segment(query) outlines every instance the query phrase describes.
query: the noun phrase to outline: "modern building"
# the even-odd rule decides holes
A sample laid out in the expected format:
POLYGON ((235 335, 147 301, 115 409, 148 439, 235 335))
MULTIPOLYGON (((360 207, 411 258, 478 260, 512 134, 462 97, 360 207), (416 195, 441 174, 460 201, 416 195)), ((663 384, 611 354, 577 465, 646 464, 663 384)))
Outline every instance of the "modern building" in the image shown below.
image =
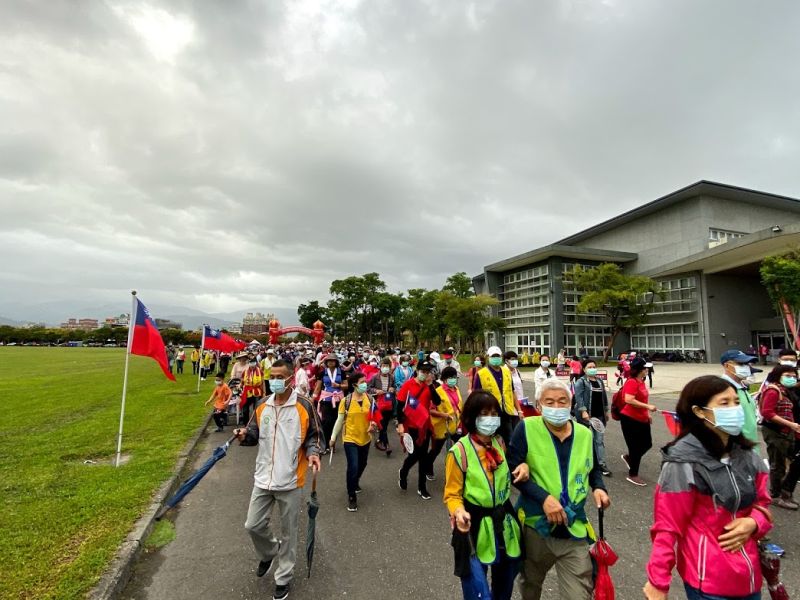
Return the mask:
POLYGON ((506 321, 506 329, 489 333, 487 342, 520 352, 526 350, 553 353, 564 347, 572 354, 583 345, 591 355, 600 356, 611 334, 604 315, 578 313, 576 308, 581 296, 562 276, 576 265, 591 267, 606 262, 618 263, 626 273, 647 275, 659 281, 663 297, 657 298, 647 324, 614 341, 614 354, 633 348, 650 353, 704 352, 711 362, 727 348, 764 344, 776 351, 787 342, 782 322, 760 282, 759 267, 763 258, 800 244, 800 200, 702 180, 552 244, 486 266, 483 273, 473 278, 474 291, 497 297, 500 303, 495 312, 506 321))
POLYGON ((60 324, 60 329, 89 331, 99 328, 99 323, 97 319, 85 318, 78 319, 74 318, 69 318, 68 320, 60 324))
POLYGON ((241 333, 245 335, 259 335, 268 333, 269 327, 269 322, 276 317, 272 314, 263 314, 259 312, 254 313, 248 313, 243 317, 241 333))

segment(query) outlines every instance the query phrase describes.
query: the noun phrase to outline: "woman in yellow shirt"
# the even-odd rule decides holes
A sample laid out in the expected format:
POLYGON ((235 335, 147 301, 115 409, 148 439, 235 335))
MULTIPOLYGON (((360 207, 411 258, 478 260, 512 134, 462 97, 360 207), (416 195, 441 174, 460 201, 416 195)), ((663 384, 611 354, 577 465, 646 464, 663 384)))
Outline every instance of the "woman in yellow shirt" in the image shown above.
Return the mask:
POLYGON ((367 393, 368 386, 365 375, 360 372, 355 372, 348 379, 348 387, 353 391, 338 405, 338 415, 329 444, 330 449, 334 449, 337 437, 341 431, 347 464, 346 475, 346 481, 348 497, 348 511, 353 512, 357 511, 357 494, 361 492, 359 481, 366 467, 367 463, 372 433, 378 429, 378 425, 372 420, 371 415, 380 420, 380 412, 376 410, 371 411, 373 400, 367 393))
POLYGON ((513 583, 521 564, 522 546, 521 529, 510 500, 510 484, 525 481, 529 478, 529 467, 523 463, 511 474, 505 456, 505 449, 502 439, 496 432, 500 424, 497 402, 493 395, 483 390, 476 390, 466 399, 461 418, 464 435, 449 451, 446 458, 446 474, 444 498, 454 529, 454 548, 458 537, 468 534, 475 552, 485 571, 492 567, 491 579, 492 597, 497 600, 510 600, 513 590, 513 583))
POLYGON ((433 466, 442 449, 446 444, 448 436, 454 443, 460 436, 457 432, 463 406, 463 402, 458 385, 458 373, 454 367, 449 366, 442 369, 441 376, 443 384, 435 389, 441 400, 438 406, 432 407, 430 411, 433 430, 432 442, 428 457, 429 472, 425 474, 428 481, 433 481, 435 478, 433 470, 433 466))

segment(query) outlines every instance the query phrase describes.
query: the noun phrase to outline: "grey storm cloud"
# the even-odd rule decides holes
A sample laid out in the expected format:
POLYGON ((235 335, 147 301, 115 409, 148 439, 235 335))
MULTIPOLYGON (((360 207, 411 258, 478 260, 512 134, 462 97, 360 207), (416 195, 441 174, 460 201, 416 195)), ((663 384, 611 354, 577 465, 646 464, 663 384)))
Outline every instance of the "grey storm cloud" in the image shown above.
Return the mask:
POLYGON ((475 275, 489 262, 545 244, 702 178, 794 196, 800 196, 800 72, 793 66, 800 51, 800 12, 791 0, 763 5, 746 1, 572 0, 551 1, 365 0, 99 2, 4 2, 0 16, 0 315, 5 303, 84 297, 108 302, 137 287, 144 297, 214 312, 253 306, 292 306, 312 298, 325 300, 331 279, 378 270, 393 290, 440 286, 447 275, 462 270, 475 275))

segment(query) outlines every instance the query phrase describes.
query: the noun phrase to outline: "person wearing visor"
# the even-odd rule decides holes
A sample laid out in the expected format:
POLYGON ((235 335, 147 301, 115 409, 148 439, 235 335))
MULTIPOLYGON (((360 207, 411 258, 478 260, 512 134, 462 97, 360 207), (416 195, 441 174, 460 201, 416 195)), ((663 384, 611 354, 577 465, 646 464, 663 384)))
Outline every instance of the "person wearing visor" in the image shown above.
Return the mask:
POLYGON ((759 442, 757 426, 756 405, 749 391, 748 382, 754 372, 750 364, 757 361, 756 357, 750 356, 737 349, 732 349, 723 353, 720 358, 720 362, 723 368, 722 378, 730 382, 736 390, 738 398, 744 412, 744 422, 742 434, 754 444, 754 451, 758 453, 759 442))
POLYGON ((504 362, 502 349, 494 345, 487 350, 488 365, 477 371, 472 387, 473 391, 483 389, 491 393, 497 399, 501 420, 501 425, 498 433, 507 445, 510 440, 512 429, 512 419, 518 416, 517 403, 514 396, 512 376, 511 372, 504 362))
POLYGON ((584 504, 591 494, 594 507, 606 509, 611 505, 600 470, 594 458, 592 434, 588 428, 571 420, 571 395, 569 387, 562 380, 550 379, 542 384, 539 405, 542 416, 527 417, 515 428, 507 454, 509 467, 513 473, 521 464, 527 464, 531 479, 514 483, 521 493, 516 507, 524 526, 525 556, 521 573, 520 592, 524 600, 537 600, 541 597, 543 583, 548 572, 554 565, 558 575, 559 598, 573 600, 587 600, 591 599, 593 566, 589 551, 590 527, 584 504))
POLYGON ((654 500, 651 554, 646 568, 647 580, 643 591, 647 600, 663 600, 678 596, 670 593, 673 570, 676 566, 688 600, 716 599, 725 600, 760 600, 762 580, 758 542, 772 527, 766 465, 752 450, 753 443, 741 433, 745 418, 737 387, 727 379, 707 375, 693 379, 682 390, 676 409, 681 425, 681 434, 662 450, 663 462, 654 500))
POLYGON ((426 477, 431 471, 428 464, 429 450, 433 429, 430 412, 432 408, 440 404, 440 399, 434 388, 433 364, 422 362, 417 365, 416 376, 409 380, 397 391, 396 398, 398 404, 397 415, 398 425, 396 430, 401 439, 407 432, 412 440, 413 446, 400 469, 398 483, 401 490, 406 491, 408 476, 412 467, 418 463, 418 494, 424 501, 431 498, 426 485, 426 477))
POLYGON ((454 368, 459 376, 461 374, 459 362, 454 358, 455 354, 454 348, 450 347, 443 351, 441 355, 442 360, 437 365, 439 373, 442 373, 445 368, 450 367, 454 368))
POLYGON ((256 573, 259 578, 265 575, 276 558, 274 600, 282 600, 288 597, 296 560, 298 535, 298 520, 302 504, 302 492, 307 471, 310 467, 315 473, 320 469, 319 451, 321 441, 315 413, 311 403, 290 386, 294 375, 291 362, 276 359, 271 365, 270 396, 256 408, 254 419, 246 427, 234 430, 234 435, 245 445, 258 445, 258 452, 255 464, 254 484, 245 525, 253 543, 259 562, 256 573), (269 526, 276 505, 275 515, 281 520, 279 540, 269 526))

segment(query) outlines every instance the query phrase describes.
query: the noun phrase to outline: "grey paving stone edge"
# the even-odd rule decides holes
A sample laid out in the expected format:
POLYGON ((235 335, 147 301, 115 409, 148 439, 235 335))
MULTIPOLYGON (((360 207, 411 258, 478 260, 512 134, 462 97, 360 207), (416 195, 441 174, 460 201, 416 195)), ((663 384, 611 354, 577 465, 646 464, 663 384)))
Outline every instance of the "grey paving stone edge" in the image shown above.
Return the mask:
POLYGON ((96 585, 86 596, 87 600, 115 600, 124 590, 131 576, 132 568, 142 551, 144 543, 154 527, 155 517, 165 500, 169 498, 179 486, 182 480, 181 476, 202 436, 205 432, 214 412, 210 411, 195 434, 187 443, 181 451, 171 477, 159 488, 147 510, 136 522, 131 531, 118 549, 114 557, 96 585))

